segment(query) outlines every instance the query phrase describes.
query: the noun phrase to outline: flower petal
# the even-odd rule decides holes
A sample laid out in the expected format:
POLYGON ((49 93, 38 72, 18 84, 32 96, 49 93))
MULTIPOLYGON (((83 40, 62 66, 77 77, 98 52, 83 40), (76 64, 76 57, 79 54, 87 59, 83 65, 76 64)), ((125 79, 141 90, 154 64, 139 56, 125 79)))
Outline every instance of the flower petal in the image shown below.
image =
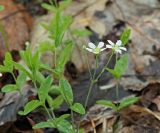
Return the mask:
POLYGON ((119 47, 119 49, 126 51, 128 50, 124 47, 119 47))
POLYGON ((116 43, 116 46, 121 46, 122 45, 122 41, 120 40, 119 39, 116 43))
POLYGON ((97 47, 91 42, 89 42, 88 45, 90 48, 95 49, 97 47))
POLYGON ((99 42, 98 46, 96 47, 101 48, 104 46, 104 42, 99 42))
POLYGON ((93 50, 89 48, 86 48, 87 51, 92 52, 93 52, 93 50))
POLYGON ((122 51, 119 49, 115 50, 117 53, 122 54, 122 51))
POLYGON ((107 40, 110 45, 113 46, 115 45, 111 40, 107 40))
POLYGON ((103 51, 108 48, 103 48, 99 51, 103 51))
POLYGON ((106 48, 111 48, 112 50, 113 46, 109 45, 106 45, 106 48))

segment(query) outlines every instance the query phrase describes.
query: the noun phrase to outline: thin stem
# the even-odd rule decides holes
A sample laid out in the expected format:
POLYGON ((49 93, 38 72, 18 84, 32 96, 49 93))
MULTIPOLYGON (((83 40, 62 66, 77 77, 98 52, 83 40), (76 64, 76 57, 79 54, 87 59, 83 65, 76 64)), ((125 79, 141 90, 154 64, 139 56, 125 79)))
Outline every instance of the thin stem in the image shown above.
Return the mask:
POLYGON ((98 55, 96 55, 96 66, 94 72, 92 80, 91 78, 91 83, 89 87, 89 88, 86 99, 85 104, 85 109, 86 109, 90 95, 92 88, 95 82, 95 78, 96 72, 98 65, 98 55))
POLYGON ((96 81, 99 79, 106 69, 106 68, 110 62, 113 56, 114 52, 112 52, 112 53, 108 60, 106 64, 102 70, 99 74, 96 79, 96 81))
POLYGON ((46 106, 47 105, 43 105, 43 106, 45 109, 50 119, 53 119, 51 115, 46 106))
POLYGON ((119 88, 118 81, 117 79, 116 88, 116 98, 118 101, 119 97, 119 88))
POLYGON ((13 72, 11 72, 11 74, 16 84, 16 78, 13 72))
POLYGON ((37 81, 33 81, 34 86, 36 90, 37 92, 38 90, 38 88, 36 82, 37 81))
POLYGON ((57 53, 55 48, 54 55, 54 66, 56 69, 57 61, 57 53))
POLYGON ((90 95, 92 88, 94 84, 94 81, 92 79, 90 86, 89 85, 89 89, 85 103, 85 107, 84 105, 85 109, 86 109, 90 95))
POLYGON ((57 125, 54 120, 56 118, 53 118, 46 106, 45 103, 43 106, 47 113, 50 119, 53 120, 53 124, 57 129, 57 125))
POLYGON ((74 119, 74 115, 72 110, 71 109, 71 114, 72 126, 75 127, 74 122, 75 122, 74 119))
POLYGON ((52 116, 55 120, 56 117, 53 111, 51 111, 52 116))
MULTIPOLYGON (((118 84, 118 80, 117 78, 116 89, 116 98, 118 101, 119 97, 119 88, 118 84)), ((117 53, 116 56, 116 62, 117 64, 118 57, 117 53)))
POLYGON ((92 75, 91 70, 89 63, 88 57, 86 52, 84 52, 85 58, 86 56, 86 61, 89 73, 91 79, 92 79, 92 75))

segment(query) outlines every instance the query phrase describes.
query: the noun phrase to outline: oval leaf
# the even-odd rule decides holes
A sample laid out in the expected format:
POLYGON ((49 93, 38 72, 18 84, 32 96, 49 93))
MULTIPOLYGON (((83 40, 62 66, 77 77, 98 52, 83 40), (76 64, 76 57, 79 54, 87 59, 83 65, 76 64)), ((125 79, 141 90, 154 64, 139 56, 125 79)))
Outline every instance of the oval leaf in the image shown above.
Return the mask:
POLYGON ((49 75, 41 85, 38 91, 38 96, 40 100, 40 101, 45 102, 46 99, 48 95, 48 93, 51 87, 51 85, 53 81, 52 77, 50 76, 49 75))
POLYGON ((1 90, 2 92, 7 93, 13 91, 17 91, 17 86, 13 84, 7 84, 9 85, 5 85, 1 90))
POLYGON ((112 101, 104 100, 100 100, 95 103, 102 105, 106 107, 113 108, 111 109, 117 110, 117 108, 113 102, 112 101))
POLYGON ((48 122, 41 122, 33 126, 33 129, 48 128, 55 128, 54 124, 50 121, 46 121, 48 122))
POLYGON ((84 113, 85 115, 85 110, 82 104, 78 103, 74 103, 70 108, 72 109, 70 110, 74 110, 73 111, 83 115, 84 113))
POLYGON ((59 84, 60 82, 60 85, 61 93, 64 99, 69 106, 71 106, 73 102, 73 94, 72 89, 70 85, 67 80, 63 79, 60 79, 59 84))
POLYGON ((123 45, 126 45, 128 43, 131 32, 131 29, 125 29, 122 34, 120 38, 120 40, 121 40, 123 45))
POLYGON ((25 111, 19 111, 18 114, 22 115, 26 115, 37 108, 38 107, 42 105, 42 103, 38 100, 33 100, 29 102, 25 105, 24 110, 25 111))
POLYGON ((127 97, 122 100, 121 100, 118 110, 120 110, 126 107, 135 103, 139 101, 139 98, 134 96, 129 96, 131 97, 127 97))

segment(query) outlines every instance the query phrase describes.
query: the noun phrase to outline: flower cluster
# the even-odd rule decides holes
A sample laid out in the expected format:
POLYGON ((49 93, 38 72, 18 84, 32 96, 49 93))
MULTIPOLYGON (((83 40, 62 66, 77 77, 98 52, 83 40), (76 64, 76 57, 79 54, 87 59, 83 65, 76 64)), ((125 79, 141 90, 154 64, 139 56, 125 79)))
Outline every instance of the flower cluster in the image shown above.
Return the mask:
POLYGON ((119 40, 115 43, 114 43, 110 40, 108 40, 109 45, 108 43, 104 49, 104 42, 99 42, 98 46, 97 46, 91 42, 88 43, 88 47, 89 48, 85 47, 86 50, 95 54, 98 54, 108 48, 113 50, 113 52, 117 53, 122 54, 122 49, 123 51, 127 51, 127 50, 124 46, 123 48, 122 42, 123 41, 119 40))

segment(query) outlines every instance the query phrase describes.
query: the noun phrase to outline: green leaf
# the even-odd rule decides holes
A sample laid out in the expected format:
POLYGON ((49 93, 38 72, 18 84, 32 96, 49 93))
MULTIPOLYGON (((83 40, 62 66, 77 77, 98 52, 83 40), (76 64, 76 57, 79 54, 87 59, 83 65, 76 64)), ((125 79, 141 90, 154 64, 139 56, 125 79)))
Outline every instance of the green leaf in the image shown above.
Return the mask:
POLYGON ((36 70, 35 77, 36 81, 40 84, 45 80, 45 78, 43 74, 41 72, 37 71, 36 70))
POLYGON ((6 66, 0 65, 0 72, 9 72, 11 71, 7 69, 9 68, 4 67, 6 66))
POLYGON ((102 105, 106 107, 113 108, 111 109, 117 110, 117 108, 115 104, 111 101, 105 100, 100 100, 96 102, 97 104, 102 105))
POLYGON ((3 61, 5 68, 9 71, 7 72, 12 72, 13 70, 13 66, 12 62, 13 60, 11 54, 12 53, 6 52, 5 54, 5 58, 4 63, 3 61))
POLYGON ((32 69, 35 71, 37 71, 39 69, 40 63, 40 56, 38 51, 36 51, 33 56, 31 60, 32 69))
POLYGON ((66 120, 61 120, 57 125, 57 127, 60 132, 67 133, 72 133, 73 129, 72 125, 66 120))
POLYGON ((31 79, 33 79, 31 74, 25 67, 18 63, 13 61, 14 62, 12 62, 15 67, 16 68, 23 72, 31 79))
POLYGON ((84 129, 79 129, 78 133, 85 133, 84 129))
POLYGON ((74 103, 70 108, 72 108, 70 109, 80 114, 84 115, 85 114, 85 110, 82 104, 78 103, 74 103))
POLYGON ((74 29, 76 30, 72 30, 72 34, 73 34, 78 37, 83 37, 88 36, 92 34, 92 32, 86 29, 74 29))
POLYGON ((41 6, 45 9, 49 10, 50 11, 56 12, 56 7, 52 5, 50 5, 46 3, 42 3, 41 6))
POLYGON ((59 72, 63 72, 65 67, 65 65, 69 59, 73 49, 73 45, 72 41, 68 41, 65 46, 65 47, 61 53, 59 59, 58 57, 58 61, 57 68, 55 69, 59 69, 59 72))
MULTIPOLYGON (((22 87, 26 81, 27 76, 26 75, 24 72, 22 72, 18 75, 17 80, 16 82, 18 86, 19 87, 22 87)), ((19 88, 17 88, 19 89, 21 88, 19 88)))
POLYGON ((53 84, 49 92, 49 93, 55 95, 60 95, 61 93, 60 89, 61 91, 60 86, 54 85, 53 84))
POLYGON ((106 68, 106 70, 110 73, 117 79, 120 77, 120 74, 114 70, 112 69, 106 68))
POLYGON ((118 110, 120 110, 126 107, 135 103, 139 101, 139 98, 134 96, 129 96, 131 97, 127 97, 121 100, 120 103, 118 110))
POLYGON ((69 115, 71 114, 64 114, 59 117, 55 119, 55 123, 58 123, 71 116, 69 115))
POLYGON ((50 51, 54 51, 55 47, 55 45, 48 41, 43 41, 45 42, 41 42, 39 47, 38 48, 39 52, 44 53, 42 52, 50 51))
POLYGON ((17 86, 13 84, 7 84, 9 85, 5 85, 1 90, 2 92, 7 93, 13 91, 17 91, 17 86))
POLYGON ((48 128, 55 128, 55 125, 51 122, 53 121, 48 120, 50 121, 45 122, 41 122, 33 126, 33 129, 48 128))
POLYGON ((115 77, 113 78, 119 79, 125 72, 128 66, 128 54, 126 54, 122 55, 122 56, 117 62, 113 70, 108 68, 105 68, 115 77))
POLYGON ((128 54, 126 54, 122 55, 122 56, 117 62, 115 66, 115 69, 114 69, 120 76, 118 77, 122 76, 125 72, 128 66, 128 54))
POLYGON ((63 10, 71 4, 72 0, 63 0, 65 1, 60 1, 59 4, 59 9, 62 10, 63 10))
POLYGON ((19 111, 18 114, 21 115, 26 115, 37 108, 43 104, 38 100, 33 100, 29 102, 25 105, 24 110, 25 111, 19 111))
POLYGON ((31 61, 32 54, 29 49, 26 49, 26 51, 20 51, 20 55, 24 62, 26 63, 27 67, 30 67, 28 68, 32 70, 32 66, 31 61))
POLYGON ((60 87, 61 93, 64 99, 69 106, 71 106, 73 102, 73 94, 72 89, 70 85, 67 80, 63 79, 60 79, 59 84, 60 82, 60 87))
POLYGON ((58 96, 54 99, 50 96, 47 97, 47 100, 49 104, 50 108, 56 109, 60 107, 60 106, 63 102, 64 100, 62 96, 63 95, 60 95, 58 96))
POLYGON ((4 6, 2 5, 0 5, 0 11, 4 10, 4 6))
POLYGON ((62 35, 67 29, 68 31, 69 26, 72 24, 73 20, 74 19, 70 16, 63 16, 63 18, 60 29, 61 29, 62 35))
POLYGON ((131 29, 125 29, 122 34, 120 38, 120 40, 121 40, 123 45, 126 45, 128 43, 131 32, 131 29))
POLYGON ((48 95, 48 93, 51 87, 53 80, 51 76, 48 76, 42 84, 41 82, 41 85, 38 91, 38 96, 40 100, 40 101, 44 103, 48 95))

